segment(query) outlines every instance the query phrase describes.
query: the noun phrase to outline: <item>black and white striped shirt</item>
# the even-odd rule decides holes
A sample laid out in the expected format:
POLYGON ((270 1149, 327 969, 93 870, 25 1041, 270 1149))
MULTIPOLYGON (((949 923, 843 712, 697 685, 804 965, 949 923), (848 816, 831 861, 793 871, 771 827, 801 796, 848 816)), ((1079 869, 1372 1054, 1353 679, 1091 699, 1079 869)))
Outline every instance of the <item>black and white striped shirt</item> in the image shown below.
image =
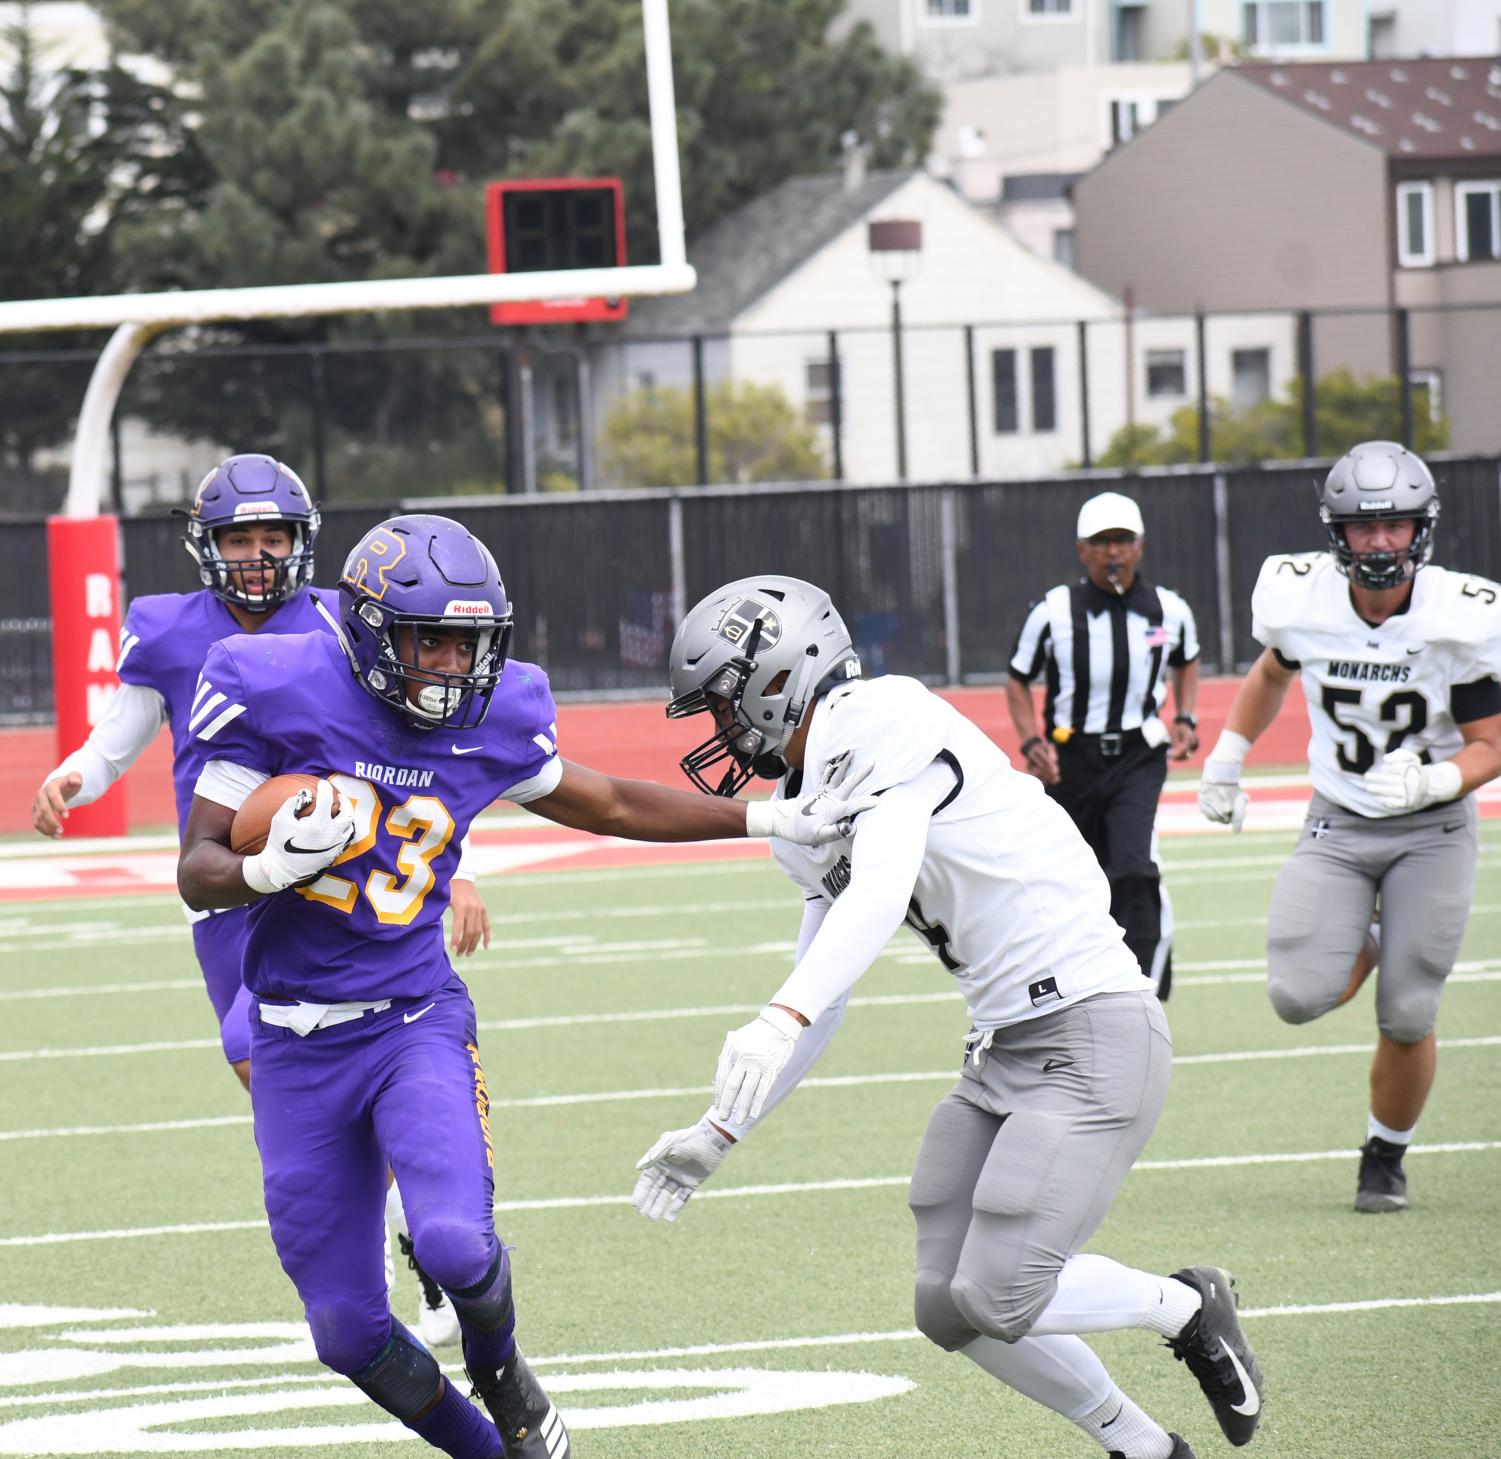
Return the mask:
POLYGON ((1105 592, 1088 580, 1056 586, 1032 607, 1021 629, 1010 660, 1010 674, 1029 683, 1046 671, 1045 733, 1061 726, 1085 733, 1115 733, 1137 729, 1163 706, 1169 669, 1194 661, 1200 652, 1194 615, 1185 600, 1172 590, 1153 585, 1138 575, 1126 595, 1105 592))

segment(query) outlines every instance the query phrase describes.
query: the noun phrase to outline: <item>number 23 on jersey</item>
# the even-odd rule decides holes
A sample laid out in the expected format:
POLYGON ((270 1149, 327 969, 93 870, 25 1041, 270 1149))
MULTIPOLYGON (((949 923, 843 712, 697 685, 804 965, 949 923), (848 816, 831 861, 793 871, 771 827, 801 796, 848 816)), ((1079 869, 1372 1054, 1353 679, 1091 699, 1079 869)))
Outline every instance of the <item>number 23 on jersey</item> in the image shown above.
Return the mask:
MULTIPOLYGON (((413 795, 384 814, 385 830, 401 842, 396 859, 397 875, 377 867, 366 878, 363 892, 380 923, 407 926, 418 916, 426 897, 437 882, 431 865, 450 843, 456 824, 440 800, 429 795, 413 795)), ((385 808, 376 787, 368 781, 337 772, 327 777, 351 806, 356 827, 355 839, 332 865, 345 864, 369 851, 376 843, 382 812, 385 808)), ((301 896, 352 914, 362 891, 356 882, 329 871, 308 886, 296 888, 301 896)))

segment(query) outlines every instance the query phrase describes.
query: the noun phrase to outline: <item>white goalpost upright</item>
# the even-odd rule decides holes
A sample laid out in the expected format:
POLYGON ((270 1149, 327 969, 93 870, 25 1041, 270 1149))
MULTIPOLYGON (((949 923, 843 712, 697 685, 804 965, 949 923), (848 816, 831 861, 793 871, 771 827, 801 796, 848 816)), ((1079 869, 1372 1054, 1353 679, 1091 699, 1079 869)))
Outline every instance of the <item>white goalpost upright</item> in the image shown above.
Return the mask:
MULTIPOLYGON (((647 296, 689 292, 697 281, 686 252, 667 0, 642 0, 643 21, 660 263, 597 269, 491 274, 0 302, 0 334, 111 328, 115 330, 94 368, 79 415, 63 515, 49 520, 49 559, 59 756, 81 741, 103 712, 115 682, 113 668, 120 616, 119 561, 115 520, 100 515, 111 420, 130 369, 151 338, 170 328, 219 321, 322 316, 339 313, 427 309, 592 296, 647 296)), ((127 820, 118 786, 98 803, 71 813, 69 834, 124 834, 127 820)))

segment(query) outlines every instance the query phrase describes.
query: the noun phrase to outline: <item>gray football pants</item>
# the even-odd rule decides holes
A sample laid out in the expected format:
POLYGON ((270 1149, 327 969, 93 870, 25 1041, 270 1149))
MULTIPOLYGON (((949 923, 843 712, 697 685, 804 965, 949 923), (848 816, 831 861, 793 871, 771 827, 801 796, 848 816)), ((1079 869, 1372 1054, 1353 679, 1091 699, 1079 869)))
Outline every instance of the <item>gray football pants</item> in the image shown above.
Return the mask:
POLYGON ((1377 1023, 1382 1033, 1399 1043, 1418 1043, 1434 1029, 1442 987, 1458 956, 1473 896, 1478 848, 1478 818, 1473 796, 1416 813, 1383 819, 1358 816, 1315 793, 1297 847, 1277 877, 1267 924, 1268 995, 1280 1018, 1295 1025, 1318 1018, 1335 1006, 1345 988, 1379 898, 1381 916, 1379 969, 1376 980, 1377 1023))
POLYGON ((916 1322, 937 1345, 952 1351, 983 1335, 1012 1342, 1024 1336, 1055 1294, 1059 1269, 1094 1233, 1157 1122, 1168 1092, 1172 1052, 1168 1024, 1156 995, 1146 991, 1096 995, 1055 1013, 998 1030, 977 1067, 968 1057, 960 1080, 932 1113, 916 1162, 909 1195, 917 1236, 916 1322))

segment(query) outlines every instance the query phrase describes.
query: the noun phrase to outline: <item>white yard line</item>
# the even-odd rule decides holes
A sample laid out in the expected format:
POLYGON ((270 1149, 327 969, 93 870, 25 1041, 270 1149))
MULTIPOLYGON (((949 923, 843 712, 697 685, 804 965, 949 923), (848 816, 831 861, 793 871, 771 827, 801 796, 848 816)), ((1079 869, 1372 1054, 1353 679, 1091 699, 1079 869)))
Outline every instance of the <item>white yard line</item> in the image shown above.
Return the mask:
MULTIPOLYGON (((110 1240, 131 1240, 151 1237, 267 1230, 264 1217, 253 1220, 211 1222, 0 1237, 0 1247, 24 1247, 110 1240)), ((908 1174, 880 1177, 854 1178, 701 1189, 696 1200, 732 1200, 901 1187, 910 1183, 908 1174)), ((1351 1149, 1313 1152, 1293 1152, 1167 1160, 1140 1160, 1132 1169, 1142 1172, 1350 1160, 1351 1149)), ((603 1195, 496 1201, 494 1209, 498 1214, 566 1210, 630 1205, 630 1194, 603 1195)), ((1408 1155, 1490 1153, 1501 1149, 1501 1140, 1409 1146, 1408 1155)))

